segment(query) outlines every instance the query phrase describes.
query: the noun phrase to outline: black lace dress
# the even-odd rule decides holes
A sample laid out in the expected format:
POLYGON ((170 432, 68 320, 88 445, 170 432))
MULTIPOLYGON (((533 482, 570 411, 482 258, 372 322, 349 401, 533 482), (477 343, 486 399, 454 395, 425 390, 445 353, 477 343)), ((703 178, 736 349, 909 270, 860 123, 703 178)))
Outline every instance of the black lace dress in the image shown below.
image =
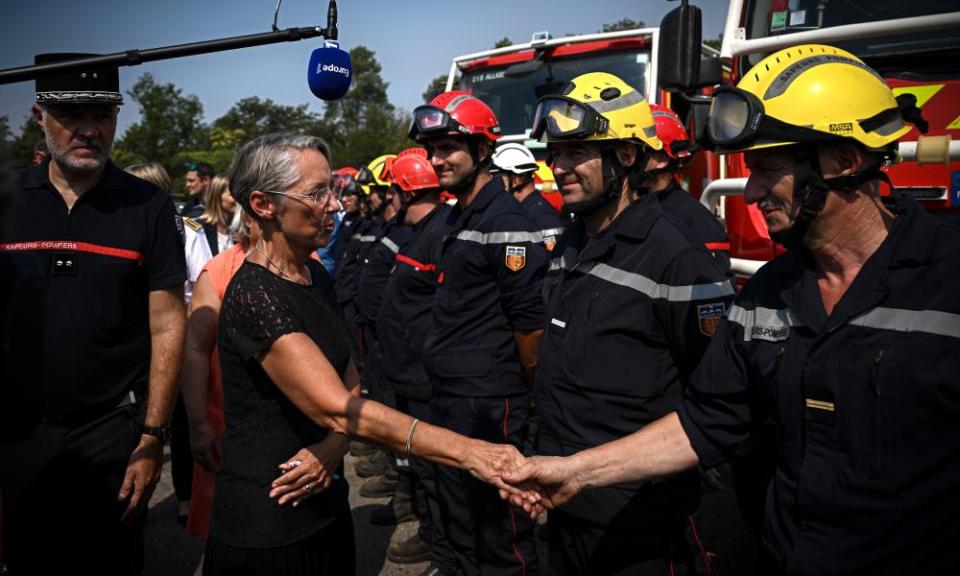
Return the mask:
POLYGON ((308 287, 282 279, 262 266, 246 261, 239 269, 227 288, 220 316, 219 342, 224 402, 225 432, 222 444, 222 465, 216 476, 210 535, 204 569, 204 574, 229 574, 242 566, 249 573, 261 573, 255 567, 262 566, 265 574, 353 573, 353 532, 348 501, 348 488, 341 468, 331 488, 302 502, 298 507, 280 506, 269 495, 271 482, 278 476, 278 465, 294 456, 298 450, 323 439, 329 431, 310 420, 281 391, 265 373, 258 360, 282 335, 305 332, 318 346, 342 378, 350 358, 350 348, 336 302, 331 279, 320 264, 311 260, 308 265, 314 284, 308 287))

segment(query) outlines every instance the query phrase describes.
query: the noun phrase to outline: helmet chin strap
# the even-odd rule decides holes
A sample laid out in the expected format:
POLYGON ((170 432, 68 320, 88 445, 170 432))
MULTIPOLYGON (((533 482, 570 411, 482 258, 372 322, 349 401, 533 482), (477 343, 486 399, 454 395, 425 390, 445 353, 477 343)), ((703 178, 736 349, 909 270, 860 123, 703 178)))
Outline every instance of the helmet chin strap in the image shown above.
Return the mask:
POLYGON ((491 161, 490 153, 484 161, 479 161, 479 139, 474 137, 467 137, 467 143, 473 163, 473 167, 468 175, 460 182, 448 188, 448 192, 457 195, 465 194, 471 191, 479 175, 480 171, 489 166, 491 161))
POLYGON ((794 175, 794 196, 800 203, 800 211, 793 225, 786 230, 770 233, 771 239, 790 249, 800 248, 812 223, 823 209, 829 191, 854 192, 865 182, 876 180, 884 181, 895 191, 887 174, 880 169, 880 163, 869 166, 857 173, 829 178, 823 177, 816 144, 808 144, 796 156, 794 175))

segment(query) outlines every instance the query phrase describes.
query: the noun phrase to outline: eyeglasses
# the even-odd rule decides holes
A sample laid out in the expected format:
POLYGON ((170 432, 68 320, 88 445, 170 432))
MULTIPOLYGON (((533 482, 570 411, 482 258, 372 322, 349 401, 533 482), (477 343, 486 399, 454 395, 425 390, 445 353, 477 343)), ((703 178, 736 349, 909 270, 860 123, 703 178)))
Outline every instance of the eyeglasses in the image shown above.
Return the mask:
POLYGON ((332 197, 336 196, 337 201, 341 200, 342 191, 335 193, 329 186, 323 185, 316 188, 308 193, 300 194, 286 192, 268 191, 266 193, 277 195, 286 196, 308 202, 317 205, 326 205, 332 197))

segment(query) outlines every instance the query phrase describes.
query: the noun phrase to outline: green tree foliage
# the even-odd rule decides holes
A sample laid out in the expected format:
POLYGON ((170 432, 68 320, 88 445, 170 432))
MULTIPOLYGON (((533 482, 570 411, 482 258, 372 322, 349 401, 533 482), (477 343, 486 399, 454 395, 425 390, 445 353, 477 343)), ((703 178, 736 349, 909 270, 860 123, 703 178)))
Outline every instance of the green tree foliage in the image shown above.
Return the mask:
POLYGON ((5 114, 0 117, 0 142, 6 143, 10 141, 12 135, 10 131, 9 124, 9 119, 5 114))
POLYGON ((230 148, 237 148, 232 138, 242 133, 241 142, 263 135, 277 132, 306 133, 313 129, 317 121, 317 117, 308 111, 308 104, 302 104, 295 106, 280 105, 270 99, 262 100, 257 96, 242 99, 213 123, 210 135, 211 147, 230 148), (214 130, 219 131, 215 137, 214 130))
POLYGON ((511 46, 514 44, 509 38, 505 36, 496 42, 493 48, 495 49, 500 48, 511 46))
POLYGON ((350 50, 353 73, 351 87, 343 98, 327 103, 323 119, 331 127, 338 130, 362 125, 365 121, 367 112, 376 107, 387 112, 393 112, 394 108, 388 101, 387 93, 388 83, 381 78, 381 67, 373 51, 361 45, 350 50))
POLYGON ((602 30, 603 33, 647 27, 644 21, 635 21, 629 18, 623 18, 615 23, 603 23, 602 30))
POLYGON ((713 48, 719 51, 721 47, 723 39, 723 34, 721 33, 718 37, 714 39, 706 40, 702 43, 713 48))
POLYGON ((120 166, 135 162, 158 161, 173 172, 173 161, 181 151, 208 148, 208 131, 202 122, 203 106, 197 97, 192 95, 186 96, 172 83, 158 84, 150 73, 144 73, 128 93, 131 99, 139 105, 141 116, 140 121, 128 127, 115 146, 115 160, 120 166))
POLYGON ((10 154, 12 168, 16 171, 20 171, 28 169, 32 166, 32 161, 34 152, 34 148, 38 141, 44 138, 43 132, 39 125, 31 115, 25 118, 20 130, 20 135, 12 139, 9 150, 10 154))
POLYGON ((427 87, 422 96, 424 103, 428 103, 436 96, 445 91, 448 76, 445 74, 441 74, 434 78, 427 87))
POLYGON ((356 46, 350 52, 353 69, 353 78, 351 88, 342 99, 327 103, 323 118, 313 129, 314 134, 324 137, 331 144, 335 166, 357 166, 367 163, 381 154, 393 153, 413 145, 406 137, 409 121, 408 117, 398 113, 387 97, 388 84, 381 78, 381 67, 374 53, 364 46, 356 46))

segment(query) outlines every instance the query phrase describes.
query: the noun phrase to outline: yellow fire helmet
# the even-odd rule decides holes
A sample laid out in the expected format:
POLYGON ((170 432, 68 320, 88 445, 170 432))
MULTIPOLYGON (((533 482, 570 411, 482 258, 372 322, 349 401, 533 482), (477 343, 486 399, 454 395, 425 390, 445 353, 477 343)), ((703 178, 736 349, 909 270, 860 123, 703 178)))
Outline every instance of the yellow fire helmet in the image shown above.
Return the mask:
POLYGON ((368 196, 371 192, 371 186, 386 188, 389 187, 393 179, 390 171, 393 161, 397 156, 394 154, 386 154, 378 157, 371 161, 367 166, 361 167, 356 177, 356 181, 360 184, 364 194, 368 196))
POLYGON ((807 44, 783 49, 765 58, 752 68, 735 87, 721 87, 715 90, 707 125, 709 139, 719 152, 735 152, 802 143, 824 142, 852 139, 872 150, 886 149, 911 129, 905 120, 916 123, 925 132, 925 125, 915 106, 916 100, 909 97, 896 98, 881 76, 853 54, 831 46, 807 44))
POLYGON ((560 96, 556 94, 543 97, 539 100, 530 137, 545 142, 631 140, 643 143, 651 149, 658 150, 664 148, 656 133, 655 123, 649 104, 638 91, 618 77, 604 72, 593 72, 578 76, 569 82, 560 96))

